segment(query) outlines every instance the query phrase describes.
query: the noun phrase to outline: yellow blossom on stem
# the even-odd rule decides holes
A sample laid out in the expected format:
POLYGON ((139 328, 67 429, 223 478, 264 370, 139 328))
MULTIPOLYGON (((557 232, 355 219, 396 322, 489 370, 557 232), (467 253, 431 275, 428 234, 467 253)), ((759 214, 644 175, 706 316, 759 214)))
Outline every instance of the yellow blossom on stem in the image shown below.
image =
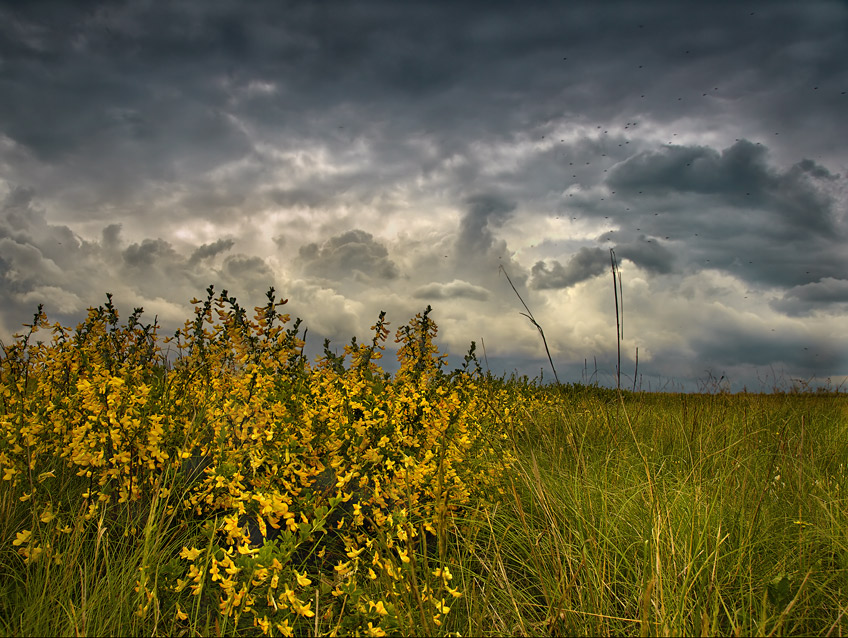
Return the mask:
POLYGON ((180 557, 188 560, 193 561, 201 554, 201 550, 195 548, 189 549, 184 546, 180 553, 180 557))
POLYGON ((370 620, 368 623, 368 627, 366 631, 367 635, 377 637, 383 637, 388 634, 382 628, 378 626, 374 626, 370 620))
POLYGON ((306 573, 300 574, 296 571, 294 571, 298 584, 303 587, 306 587, 312 584, 312 582, 306 575, 306 573))
POLYGON ((25 530, 16 534, 16 539, 11 543, 15 546, 19 546, 25 543, 29 542, 32 534, 31 530, 25 530))

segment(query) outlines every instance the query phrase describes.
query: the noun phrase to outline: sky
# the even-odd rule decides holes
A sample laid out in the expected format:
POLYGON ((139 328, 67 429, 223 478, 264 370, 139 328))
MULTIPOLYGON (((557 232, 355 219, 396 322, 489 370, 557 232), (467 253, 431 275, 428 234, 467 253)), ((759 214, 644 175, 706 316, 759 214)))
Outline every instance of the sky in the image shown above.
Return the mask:
POLYGON ((7 346, 42 302, 50 320, 74 326, 110 292, 124 319, 138 305, 170 335, 192 315, 191 301, 212 284, 252 308, 272 285, 308 329, 306 351, 316 355, 327 337, 338 350, 352 338, 370 340, 370 328, 384 309, 393 331, 430 304, 439 332, 437 343, 457 368, 473 339, 484 370, 553 379, 543 342, 505 276, 509 277, 544 332, 560 381, 615 385, 617 339, 610 248, 620 264, 622 301, 621 385, 649 390, 767 390, 809 384, 848 385, 848 63, 848 3, 832 1, 782 2, 293 2, 232 0, 27 2, 0 1, 0 337, 7 346))

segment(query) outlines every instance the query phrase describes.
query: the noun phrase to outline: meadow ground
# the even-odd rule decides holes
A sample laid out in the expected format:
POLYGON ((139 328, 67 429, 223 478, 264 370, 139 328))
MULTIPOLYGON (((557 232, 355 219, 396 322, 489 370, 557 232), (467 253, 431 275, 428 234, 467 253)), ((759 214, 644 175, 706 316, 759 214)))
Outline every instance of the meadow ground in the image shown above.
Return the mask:
POLYGON ((312 364, 303 360, 299 335, 272 297, 250 320, 233 299, 210 290, 191 321, 169 342, 180 356, 165 359, 154 326, 141 324, 139 312, 121 324, 110 299, 75 330, 49 324, 39 310, 28 332, 4 348, 0 369, 0 633, 12 635, 793 635, 842 635, 848 628, 848 445, 848 403, 843 393, 710 394, 706 395, 630 393, 585 386, 541 386, 527 379, 495 379, 481 373, 471 350, 462 369, 447 373, 433 342, 437 330, 426 310, 396 332, 400 370, 390 377, 377 364, 389 330, 382 314, 367 345, 352 343, 312 364))

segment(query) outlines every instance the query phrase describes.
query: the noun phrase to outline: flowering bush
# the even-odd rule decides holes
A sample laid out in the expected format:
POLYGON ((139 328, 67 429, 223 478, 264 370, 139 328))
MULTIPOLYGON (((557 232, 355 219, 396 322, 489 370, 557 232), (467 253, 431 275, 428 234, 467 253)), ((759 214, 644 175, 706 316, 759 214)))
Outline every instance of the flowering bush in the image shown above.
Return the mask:
POLYGON ((160 340, 156 323, 143 325, 139 308, 122 325, 110 296, 73 331, 58 324, 50 325, 40 306, 28 331, 5 349, 0 372, 0 471, 5 488, 32 505, 33 519, 16 530, 13 544, 26 564, 62 560, 54 539, 97 520, 96 543, 101 541, 104 518, 120 525, 124 543, 142 543, 173 528, 194 529, 196 542, 162 565, 142 565, 136 584, 139 618, 164 609, 180 624, 213 618, 219 630, 291 635, 314 631, 378 635, 441 627, 454 599, 462 595, 451 579, 450 531, 498 485, 515 460, 503 442, 512 424, 507 394, 485 388, 471 350, 463 368, 449 375, 433 341, 438 331, 428 308, 396 332, 400 369, 393 378, 378 367, 390 329, 382 312, 367 346, 353 341, 337 356, 325 342, 324 355, 313 366, 303 358, 298 321, 291 325, 271 290, 251 321, 234 298, 209 288, 205 300, 194 299, 195 315, 172 337, 160 340), (50 342, 32 341, 48 329, 50 342))

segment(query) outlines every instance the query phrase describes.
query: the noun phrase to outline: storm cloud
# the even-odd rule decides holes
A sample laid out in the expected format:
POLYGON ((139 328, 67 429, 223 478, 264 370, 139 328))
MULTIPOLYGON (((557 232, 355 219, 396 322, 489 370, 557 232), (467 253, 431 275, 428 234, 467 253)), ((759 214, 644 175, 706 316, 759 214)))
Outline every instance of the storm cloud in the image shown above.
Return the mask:
POLYGON ((399 324, 431 302, 444 349, 459 354, 481 337, 502 372, 536 373, 548 359, 503 274, 510 279, 542 325, 559 369, 578 370, 586 358, 611 371, 617 343, 610 322, 609 250, 618 257, 627 307, 624 359, 639 350, 639 368, 695 390, 705 369, 726 371, 733 388, 752 387, 763 367, 785 369, 787 376, 844 379, 848 376, 848 342, 845 337, 848 220, 847 9, 843 2, 769 3, 578 2, 549 4, 399 3, 379 0, 345 3, 214 2, 43 2, 0 3, 0 317, 4 344, 41 302, 52 317, 73 324, 110 291, 124 308, 143 306, 171 330, 192 314, 188 301, 213 283, 251 306, 272 284, 314 334, 338 340, 366 334, 381 309, 399 324))
POLYGON ((548 289, 567 288, 587 279, 600 275, 610 267, 610 255, 599 248, 590 249, 583 246, 564 266, 558 261, 554 260, 549 268, 543 261, 535 263, 531 271, 532 275, 531 286, 536 289, 548 289))
POLYGON ((311 243, 300 248, 299 257, 307 274, 334 280, 344 279, 350 277, 367 281, 395 279, 398 275, 398 268, 388 256, 388 250, 369 233, 362 230, 356 229, 330 238, 321 244, 311 243))

